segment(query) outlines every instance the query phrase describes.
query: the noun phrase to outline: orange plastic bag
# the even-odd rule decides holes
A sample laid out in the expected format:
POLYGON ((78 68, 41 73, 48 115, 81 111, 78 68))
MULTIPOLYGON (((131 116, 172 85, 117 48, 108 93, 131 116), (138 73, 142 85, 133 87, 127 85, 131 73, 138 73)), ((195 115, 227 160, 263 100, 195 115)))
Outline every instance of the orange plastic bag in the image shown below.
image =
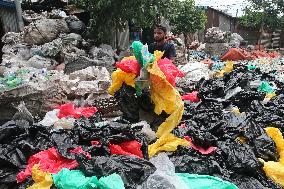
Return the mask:
POLYGON ((251 60, 251 58, 249 54, 245 51, 237 48, 231 48, 228 52, 221 57, 220 60, 225 61, 229 60, 233 61, 244 60, 251 60))

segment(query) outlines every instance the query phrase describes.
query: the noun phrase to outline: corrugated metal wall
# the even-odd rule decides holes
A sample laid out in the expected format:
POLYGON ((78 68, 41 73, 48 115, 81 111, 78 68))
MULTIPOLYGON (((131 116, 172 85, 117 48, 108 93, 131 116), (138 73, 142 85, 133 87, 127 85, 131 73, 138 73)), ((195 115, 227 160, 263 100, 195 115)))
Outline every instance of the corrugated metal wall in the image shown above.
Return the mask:
POLYGON ((5 33, 10 32, 19 32, 18 22, 17 19, 16 10, 14 9, 9 9, 1 7, 0 8, 0 16, 3 27, 3 29, 5 33))

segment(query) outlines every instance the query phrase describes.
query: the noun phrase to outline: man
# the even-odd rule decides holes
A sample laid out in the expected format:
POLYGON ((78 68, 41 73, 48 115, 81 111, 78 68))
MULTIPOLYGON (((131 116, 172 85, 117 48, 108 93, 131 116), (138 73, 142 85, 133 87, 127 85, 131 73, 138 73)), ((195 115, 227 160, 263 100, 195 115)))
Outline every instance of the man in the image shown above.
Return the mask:
POLYGON ((172 44, 166 41, 166 35, 167 31, 165 27, 160 25, 157 25, 154 30, 154 37, 155 43, 153 43, 150 45, 149 46, 149 52, 153 54, 155 50, 158 50, 164 52, 164 54, 162 58, 166 58, 170 59, 174 61, 174 60, 176 56, 176 52, 174 44, 172 44))

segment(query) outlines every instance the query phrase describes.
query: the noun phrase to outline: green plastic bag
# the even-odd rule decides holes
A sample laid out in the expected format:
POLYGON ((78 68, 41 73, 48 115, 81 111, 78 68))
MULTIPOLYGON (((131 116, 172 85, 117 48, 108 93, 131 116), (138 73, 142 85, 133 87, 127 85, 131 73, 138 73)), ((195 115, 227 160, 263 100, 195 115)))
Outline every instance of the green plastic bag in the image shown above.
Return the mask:
POLYGON ((141 50, 142 52, 143 44, 139 41, 134 41, 131 46, 132 47, 134 51, 134 55, 140 65, 143 67, 143 60, 141 50))
POLYGON ((252 70, 256 69, 256 65, 250 64, 247 66, 248 70, 252 70))
POLYGON ((180 178, 181 179, 188 185, 190 189, 238 189, 238 187, 232 183, 228 182, 216 177, 206 175, 202 175, 183 173, 176 173, 180 178))
POLYGON ((59 189, 125 189, 124 184, 120 176, 116 174, 113 174, 106 177, 103 177, 98 180, 96 176, 89 177, 85 177, 83 173, 79 170, 71 170, 64 168, 58 173, 52 175, 55 186, 59 189))
POLYGON ((100 178, 99 181, 99 188, 102 189, 125 189, 124 184, 121 178, 118 174, 115 173, 110 175, 109 176, 100 178))
POLYGON ((147 45, 143 45, 140 41, 134 41, 131 46, 134 49, 134 53, 135 57, 142 68, 146 68, 148 64, 154 62, 155 60, 155 56, 148 51, 148 47, 147 45))
POLYGON ((143 45, 141 52, 142 56, 143 68, 146 68, 148 64, 154 62, 155 60, 155 56, 148 51, 148 45, 143 45))
POLYGON ((273 93, 274 91, 273 87, 269 85, 271 84, 267 83, 269 82, 263 81, 260 85, 257 90, 261 92, 269 93, 273 93))
POLYGON ((22 79, 20 78, 14 77, 16 78, 11 79, 13 78, 9 78, 6 82, 7 87, 8 85, 8 88, 13 88, 17 87, 22 83, 22 79))

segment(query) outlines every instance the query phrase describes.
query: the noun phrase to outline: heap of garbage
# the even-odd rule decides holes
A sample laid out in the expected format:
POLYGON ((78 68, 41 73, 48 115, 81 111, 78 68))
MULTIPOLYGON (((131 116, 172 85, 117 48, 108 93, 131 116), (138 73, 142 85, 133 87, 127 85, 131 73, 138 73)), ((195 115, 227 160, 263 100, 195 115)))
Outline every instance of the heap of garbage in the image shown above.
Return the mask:
MULTIPOLYGON (((111 96, 107 94, 107 89, 110 85, 110 75, 109 71, 113 69, 115 61, 113 56, 114 52, 109 45, 94 46, 90 40, 86 40, 80 35, 85 32, 86 27, 83 22, 73 15, 68 16, 64 11, 58 10, 54 10, 50 12, 37 13, 30 10, 24 11, 24 19, 27 24, 23 32, 18 33, 8 32, 2 39, 4 44, 2 62, 0 68, 0 113, 1 119, 10 119, 16 110, 15 107, 23 100, 33 115, 43 116, 47 112, 53 109, 55 105, 68 102, 77 99, 78 105, 82 105, 82 100, 85 103, 93 103, 98 104, 102 102, 111 101, 111 96), (95 101, 89 99, 96 99, 96 103, 95 101)), ((107 114, 112 114, 113 110, 108 111, 101 105, 103 111, 107 114)), ((104 105, 112 104, 109 109, 115 108, 114 103, 104 103, 104 105)))
POLYGON ((9 68, 12 67, 31 67, 39 69, 45 68, 49 70, 55 69, 59 65, 65 66, 65 72, 70 73, 77 70, 86 68, 90 66, 102 66, 110 68, 114 64, 113 51, 111 47, 107 45, 102 45, 100 48, 93 46, 90 40, 86 40, 80 35, 85 31, 86 27, 82 21, 81 21, 73 15, 67 16, 65 12, 59 10, 48 13, 37 14, 32 11, 26 11, 25 13, 28 24, 22 33, 16 33, 10 32, 5 35, 2 40, 4 44, 2 65, 9 68))
MULTIPOLYGON (((8 33, 2 39, 4 43, 0 83, 0 162, 1 166, 0 189, 48 189, 52 188, 65 189, 126 189, 197 189, 212 188, 241 189, 280 189, 284 187, 284 125, 284 90, 284 58, 276 52, 270 53, 229 47, 228 51, 219 55, 196 51, 190 51, 188 64, 176 66, 167 58, 162 59, 163 52, 156 51, 152 54, 148 52, 148 46, 137 41, 132 43, 133 55, 125 57, 114 64, 113 51, 107 44, 96 47, 89 41, 82 38, 81 34, 85 27, 82 22, 75 17, 58 10, 40 14, 30 11, 25 12, 25 19, 28 24, 22 33, 8 33)), ((242 39, 237 35, 229 36, 214 28, 209 30, 207 36, 209 44, 219 43, 238 44, 242 39)))

